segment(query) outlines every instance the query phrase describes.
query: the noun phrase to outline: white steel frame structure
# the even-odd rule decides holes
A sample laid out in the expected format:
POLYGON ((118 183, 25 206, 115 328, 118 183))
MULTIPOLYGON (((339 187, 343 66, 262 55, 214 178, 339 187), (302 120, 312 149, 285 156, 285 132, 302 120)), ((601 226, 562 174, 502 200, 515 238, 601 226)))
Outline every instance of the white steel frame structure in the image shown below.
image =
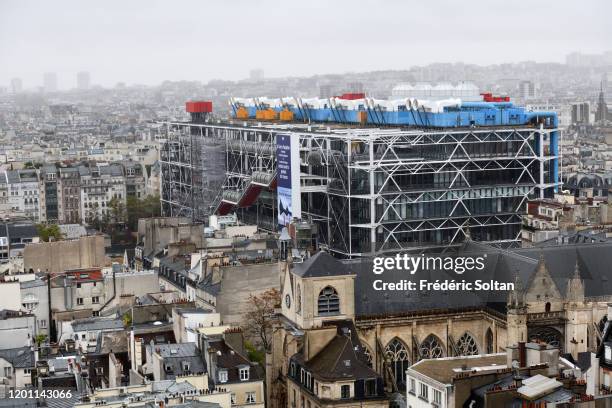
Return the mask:
POLYGON ((211 137, 206 133, 206 128, 189 123, 176 122, 172 123, 166 122, 164 127, 165 137, 161 144, 160 153, 161 183, 161 206, 163 215, 175 217, 188 217, 194 222, 203 222, 213 213, 214 207, 213 202, 218 195, 222 186, 225 174, 224 163, 224 144, 222 140, 211 137))
MULTIPOLYGON (((241 122, 226 122, 194 124, 170 123, 169 126, 195 126, 199 131, 188 133, 223 141, 225 145, 225 176, 222 195, 212 204, 217 209, 220 202, 231 206, 243 221, 256 224, 267 230, 276 230, 276 193, 272 182, 276 173, 276 135, 283 133, 300 139, 300 188, 302 200, 302 218, 319 224, 320 244, 341 257, 369 256, 375 253, 422 249, 462 243, 468 235, 474 239, 505 245, 520 243, 520 228, 527 198, 549 196, 559 184, 554 168, 558 160, 551 145, 552 135, 557 129, 531 126, 481 127, 443 129, 353 128, 338 126, 241 122), (256 198, 244 199, 253 184, 262 187, 256 198)), ((188 192, 189 182, 180 181, 179 186, 185 184, 188 192)), ((162 181, 162 196, 164 186, 173 185, 162 181)))

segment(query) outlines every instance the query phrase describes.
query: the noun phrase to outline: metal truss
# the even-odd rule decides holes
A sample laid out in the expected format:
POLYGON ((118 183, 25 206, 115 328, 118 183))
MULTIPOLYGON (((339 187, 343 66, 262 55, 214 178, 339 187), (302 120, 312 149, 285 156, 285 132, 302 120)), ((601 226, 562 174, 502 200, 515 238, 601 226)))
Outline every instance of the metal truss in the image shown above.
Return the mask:
MULTIPOLYGON (((368 255, 382 251, 408 250, 421 246, 461 243, 472 230, 497 243, 519 242, 521 218, 527 198, 542 196, 560 183, 553 177, 553 167, 559 157, 552 155, 551 135, 558 130, 539 127, 506 127, 418 130, 363 128, 315 125, 300 125, 222 122, 196 125, 203 136, 225 140, 225 176, 222 188, 235 204, 254 179, 276 174, 276 135, 289 133, 300 141, 302 216, 320 225, 320 242, 332 251, 347 257, 368 255), (432 242, 416 242, 433 238, 432 242)), ((275 193, 272 189, 263 191, 255 203, 248 208, 239 208, 239 214, 245 221, 265 223, 269 229, 275 229, 275 193)), ((189 181, 170 179, 161 183, 188 187, 189 181)))
POLYGON ((166 216, 191 218, 193 222, 207 222, 208 215, 212 214, 212 204, 221 187, 224 176, 223 149, 222 140, 216 138, 202 127, 184 123, 175 123, 165 122, 165 139, 160 150, 161 184, 161 198, 162 214, 166 216))

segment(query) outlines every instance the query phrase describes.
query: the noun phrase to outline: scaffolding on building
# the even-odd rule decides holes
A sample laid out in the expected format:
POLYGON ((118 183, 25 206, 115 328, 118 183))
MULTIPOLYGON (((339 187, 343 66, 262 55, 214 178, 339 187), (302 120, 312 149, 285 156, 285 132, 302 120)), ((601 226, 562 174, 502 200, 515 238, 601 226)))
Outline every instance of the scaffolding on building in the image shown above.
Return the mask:
POLYGON ((191 218, 193 222, 207 222, 215 207, 215 200, 219 196, 225 175, 224 140, 208 137, 205 127, 198 127, 190 123, 165 123, 164 129, 165 139, 161 144, 160 155, 161 181, 161 198, 162 214, 166 216, 191 218))

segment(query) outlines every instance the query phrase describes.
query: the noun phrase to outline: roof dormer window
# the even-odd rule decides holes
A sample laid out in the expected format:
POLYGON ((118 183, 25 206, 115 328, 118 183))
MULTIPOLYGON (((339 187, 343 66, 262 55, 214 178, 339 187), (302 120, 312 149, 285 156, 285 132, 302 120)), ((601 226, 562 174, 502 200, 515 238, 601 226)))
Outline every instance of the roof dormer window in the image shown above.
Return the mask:
POLYGON ((249 380, 249 368, 247 367, 243 368, 240 368, 239 371, 239 377, 241 381, 245 381, 249 380))

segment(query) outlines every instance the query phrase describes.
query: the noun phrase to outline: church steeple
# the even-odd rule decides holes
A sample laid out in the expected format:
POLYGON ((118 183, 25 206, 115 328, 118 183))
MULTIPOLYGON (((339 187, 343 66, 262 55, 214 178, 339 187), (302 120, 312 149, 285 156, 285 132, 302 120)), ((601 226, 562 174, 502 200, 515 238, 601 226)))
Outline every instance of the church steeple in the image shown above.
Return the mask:
POLYGON ((576 302, 583 302, 585 294, 583 281, 580 272, 579 262, 577 257, 573 276, 567 281, 566 298, 567 301, 576 302))
POLYGON ((519 310, 525 308, 524 293, 524 289, 522 281, 519 274, 517 269, 515 274, 514 283, 514 290, 509 293, 508 302, 508 309, 519 310))
POLYGON ((534 302, 549 301, 555 299, 561 299, 562 297, 558 287, 551 275, 546 264, 543 251, 541 251, 538 263, 534 272, 528 282, 525 289, 525 301, 528 303, 534 302))

